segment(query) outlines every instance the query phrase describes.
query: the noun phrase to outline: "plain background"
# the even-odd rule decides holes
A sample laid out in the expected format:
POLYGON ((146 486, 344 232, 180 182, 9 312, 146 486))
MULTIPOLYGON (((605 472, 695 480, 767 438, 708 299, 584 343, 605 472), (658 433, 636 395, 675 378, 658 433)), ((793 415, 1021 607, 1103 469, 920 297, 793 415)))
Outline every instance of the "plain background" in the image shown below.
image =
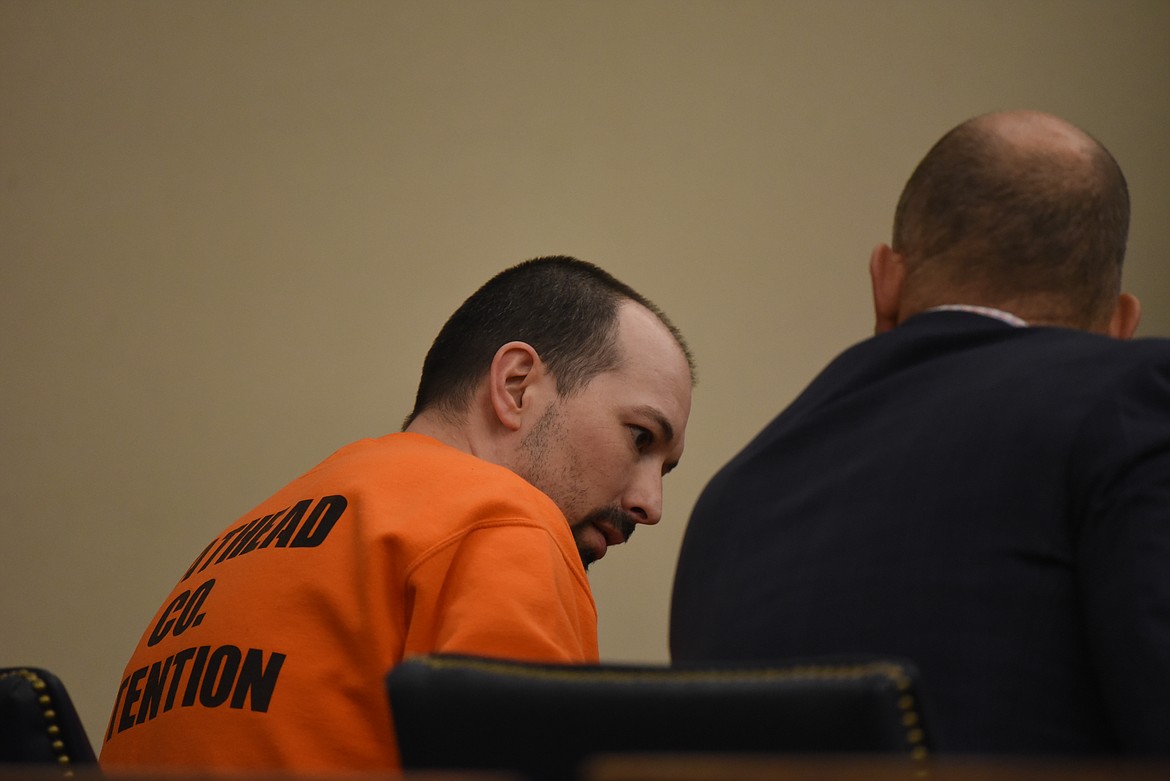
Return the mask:
POLYGON ((568 253, 599 263, 658 302, 688 335, 701 369, 684 462, 666 482, 666 517, 592 568, 604 659, 666 662, 669 595, 677 552, 690 508, 706 480, 832 357, 872 329, 866 263, 872 245, 888 239, 894 201, 914 165, 944 131, 974 114, 1024 106, 1060 113, 1104 141, 1127 172, 1134 205, 1126 286, 1146 302, 1142 335, 1170 335, 1170 5, 1163 0, 922 0, 727 2, 56 2, 3 0, 0 4, 0 514, 0 665, 46 665, 66 679, 95 743, 103 731, 126 659, 166 593, 209 539, 285 482, 353 439, 395 431, 411 405, 421 359, 442 322, 469 293, 498 270, 531 256, 568 253))

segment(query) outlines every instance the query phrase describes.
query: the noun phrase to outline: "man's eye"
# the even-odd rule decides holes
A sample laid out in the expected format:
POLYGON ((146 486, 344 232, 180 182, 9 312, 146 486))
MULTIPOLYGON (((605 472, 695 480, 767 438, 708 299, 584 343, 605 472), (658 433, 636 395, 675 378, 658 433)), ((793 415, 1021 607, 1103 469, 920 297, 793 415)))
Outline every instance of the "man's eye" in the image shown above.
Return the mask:
POLYGON ((654 435, 647 429, 637 426, 630 426, 635 446, 640 450, 644 449, 652 444, 654 440, 654 435))

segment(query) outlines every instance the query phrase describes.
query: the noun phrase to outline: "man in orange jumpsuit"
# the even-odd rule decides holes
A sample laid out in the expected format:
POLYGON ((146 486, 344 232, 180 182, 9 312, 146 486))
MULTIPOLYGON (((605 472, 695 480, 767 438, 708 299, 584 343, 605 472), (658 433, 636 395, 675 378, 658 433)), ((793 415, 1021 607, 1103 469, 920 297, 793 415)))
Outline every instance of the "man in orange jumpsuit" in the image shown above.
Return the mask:
POLYGON ((401 659, 418 653, 451 652, 543 661, 597 661, 596 611, 585 572, 588 564, 628 538, 637 523, 655 524, 661 516, 661 479, 681 458, 693 384, 693 361, 679 332, 652 303, 599 268, 569 257, 537 258, 500 273, 464 302, 441 330, 425 360, 417 400, 402 432, 345 446, 229 526, 199 554, 149 624, 124 674, 103 743, 103 768, 282 769, 305 771, 396 769, 399 757, 382 678, 401 659))

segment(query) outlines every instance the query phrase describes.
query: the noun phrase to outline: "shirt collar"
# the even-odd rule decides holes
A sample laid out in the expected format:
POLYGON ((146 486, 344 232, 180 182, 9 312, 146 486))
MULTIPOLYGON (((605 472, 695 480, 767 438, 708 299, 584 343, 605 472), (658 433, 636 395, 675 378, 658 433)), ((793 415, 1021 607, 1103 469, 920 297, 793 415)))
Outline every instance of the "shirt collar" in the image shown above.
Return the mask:
POLYGON ((1015 327, 1028 327, 1028 323, 1014 314, 996 308, 973 305, 955 304, 938 306, 925 310, 926 312, 949 311, 958 311, 976 314, 996 319, 1015 327))

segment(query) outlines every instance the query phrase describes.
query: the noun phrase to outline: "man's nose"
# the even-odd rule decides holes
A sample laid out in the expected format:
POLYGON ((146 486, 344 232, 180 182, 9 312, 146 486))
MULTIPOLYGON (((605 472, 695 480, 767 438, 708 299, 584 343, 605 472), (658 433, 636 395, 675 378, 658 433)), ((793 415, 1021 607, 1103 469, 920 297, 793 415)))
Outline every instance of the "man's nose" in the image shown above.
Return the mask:
POLYGON ((637 522, 652 525, 660 521, 662 514, 662 477, 658 470, 639 466, 635 474, 635 479, 627 493, 627 500, 624 509, 632 515, 637 522))

